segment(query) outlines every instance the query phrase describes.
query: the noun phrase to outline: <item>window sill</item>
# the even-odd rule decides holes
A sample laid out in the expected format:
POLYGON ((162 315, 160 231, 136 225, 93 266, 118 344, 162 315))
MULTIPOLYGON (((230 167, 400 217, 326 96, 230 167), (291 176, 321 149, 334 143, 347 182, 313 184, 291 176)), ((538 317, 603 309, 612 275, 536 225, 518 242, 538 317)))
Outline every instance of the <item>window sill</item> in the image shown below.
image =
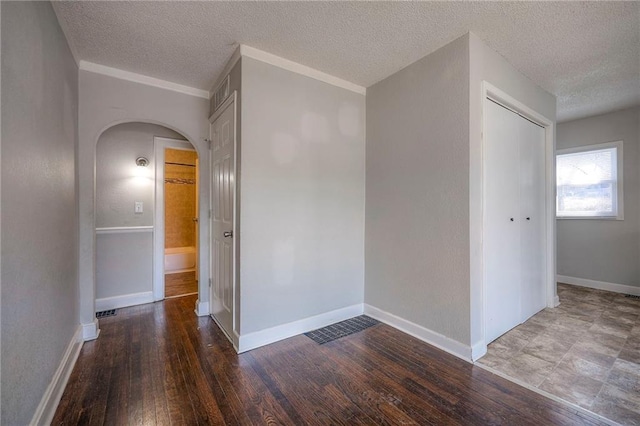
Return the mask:
POLYGON ((618 221, 623 221, 625 217, 621 216, 617 217, 609 216, 556 216, 557 221, 558 220, 595 220, 618 221))

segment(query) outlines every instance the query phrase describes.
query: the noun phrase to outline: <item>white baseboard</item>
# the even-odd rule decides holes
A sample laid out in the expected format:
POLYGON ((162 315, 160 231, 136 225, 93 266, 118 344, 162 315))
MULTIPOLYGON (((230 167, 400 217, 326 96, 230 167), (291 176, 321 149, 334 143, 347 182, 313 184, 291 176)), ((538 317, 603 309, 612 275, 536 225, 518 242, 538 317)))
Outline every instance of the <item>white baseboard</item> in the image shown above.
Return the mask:
POLYGON ((98 319, 94 318, 93 322, 84 324, 81 324, 82 332, 82 337, 83 341, 88 341, 97 339, 100 332, 98 319))
POLYGON ((153 291, 149 291, 147 292, 143 292, 105 298, 100 299, 96 299, 96 311, 98 312, 106 310, 115 309, 154 302, 153 291))
POLYGON ((210 311, 209 302, 201 301, 198 299, 196 302, 195 307, 195 311, 196 315, 200 317, 202 316, 206 316, 210 314, 210 311))
POLYGON ((598 281, 582 278, 573 277, 561 275, 557 275, 556 278, 557 282, 590 288, 609 291, 618 293, 635 295, 640 296, 640 287, 606 282, 598 281))
POLYGON ((419 325, 370 305, 364 304, 364 313, 376 319, 419 339, 429 344, 445 351, 466 361, 471 362, 472 358, 472 348, 436 332, 419 325))
POLYGON ((46 425, 51 424, 60 400, 79 354, 83 343, 83 327, 79 325, 65 351, 58 367, 39 404, 30 423, 32 425, 46 425))
POLYGON ((247 351, 263 346, 294 336, 320 328, 363 314, 363 304, 354 305, 288 323, 262 330, 238 336, 238 354, 247 351))
POLYGON ((471 358, 474 362, 485 355, 486 355, 487 351, 487 346, 484 341, 481 341, 471 346, 471 358))
POLYGON ((554 307, 558 307, 560 304, 559 296, 557 295, 555 296, 554 297, 554 307))

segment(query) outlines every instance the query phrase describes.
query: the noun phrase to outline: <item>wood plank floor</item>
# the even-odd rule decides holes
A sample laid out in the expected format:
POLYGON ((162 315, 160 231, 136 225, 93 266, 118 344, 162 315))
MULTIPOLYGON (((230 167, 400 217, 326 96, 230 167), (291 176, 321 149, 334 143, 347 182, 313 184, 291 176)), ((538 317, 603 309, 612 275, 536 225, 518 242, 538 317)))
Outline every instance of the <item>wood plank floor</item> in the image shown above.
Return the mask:
POLYGON ((383 324, 320 346, 302 335, 239 355, 209 317, 198 318, 192 313, 196 295, 118 310, 117 316, 100 319, 101 334, 98 340, 85 343, 56 413, 53 424, 123 425, 128 424, 253 424, 320 425, 385 424, 502 424, 506 425, 601 424, 596 420, 456 358, 383 324))
POLYGON ((195 275, 195 271, 190 272, 177 273, 169 274, 165 274, 165 297, 175 297, 198 292, 198 283, 195 275))

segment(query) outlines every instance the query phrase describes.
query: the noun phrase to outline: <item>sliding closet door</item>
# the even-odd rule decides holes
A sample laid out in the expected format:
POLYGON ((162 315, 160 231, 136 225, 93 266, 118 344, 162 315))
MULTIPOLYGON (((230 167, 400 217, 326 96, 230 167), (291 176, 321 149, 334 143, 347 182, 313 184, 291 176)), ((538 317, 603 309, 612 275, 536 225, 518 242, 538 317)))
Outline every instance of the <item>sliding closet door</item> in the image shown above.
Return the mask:
POLYGON ((487 342, 492 341, 519 323, 521 316, 521 276, 520 253, 521 246, 519 226, 521 213, 519 201, 520 192, 519 165, 520 156, 519 149, 520 117, 504 108, 490 101, 485 102, 484 168, 484 229, 483 244, 485 307, 485 336, 487 342))

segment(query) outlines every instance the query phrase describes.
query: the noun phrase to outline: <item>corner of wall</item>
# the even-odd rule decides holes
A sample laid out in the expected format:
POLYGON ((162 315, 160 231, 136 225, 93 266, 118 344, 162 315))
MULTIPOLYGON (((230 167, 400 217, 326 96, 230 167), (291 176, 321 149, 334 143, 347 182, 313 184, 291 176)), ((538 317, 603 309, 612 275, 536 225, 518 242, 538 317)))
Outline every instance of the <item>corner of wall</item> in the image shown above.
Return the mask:
POLYGON ((37 408, 30 423, 32 425, 40 425, 51 424, 57 408, 63 393, 76 362, 83 344, 83 326, 78 326, 62 357, 60 363, 37 408))

